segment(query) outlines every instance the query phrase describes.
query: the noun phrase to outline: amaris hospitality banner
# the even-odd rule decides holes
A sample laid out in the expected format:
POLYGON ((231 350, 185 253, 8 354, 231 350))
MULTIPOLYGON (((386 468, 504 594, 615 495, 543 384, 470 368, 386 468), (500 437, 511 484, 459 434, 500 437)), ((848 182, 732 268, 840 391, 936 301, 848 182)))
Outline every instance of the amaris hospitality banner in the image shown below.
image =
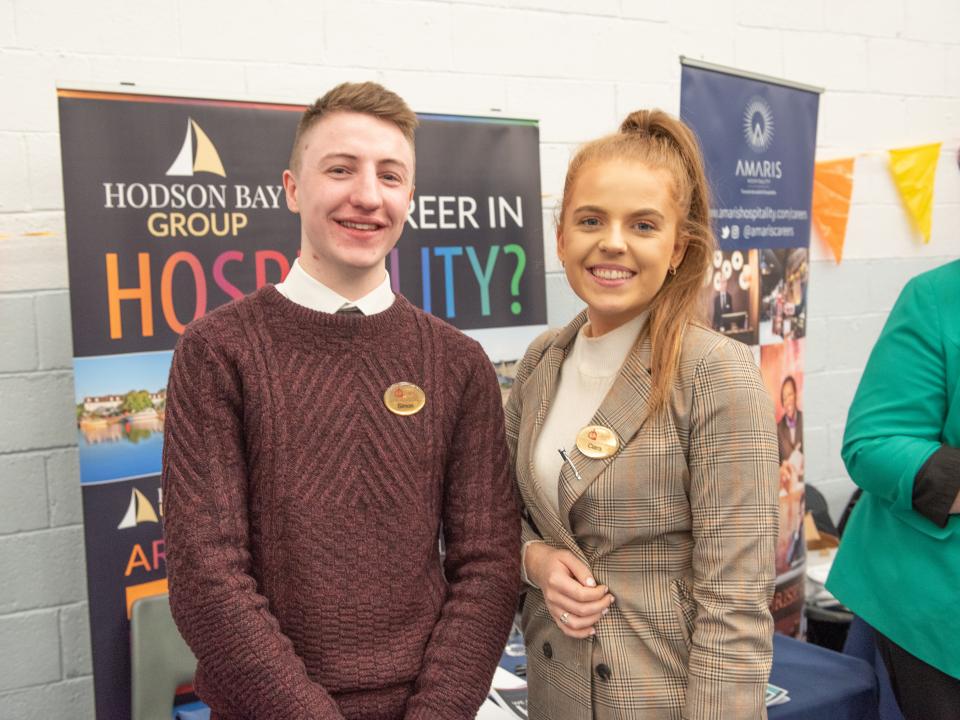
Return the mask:
MULTIPOLYGON (((166 592, 160 475, 167 378, 174 345, 186 324, 210 310, 285 276, 300 247, 299 221, 287 210, 281 181, 302 106, 61 90, 59 102, 73 333, 77 429, 84 516, 97 718, 130 717, 129 615, 136 598, 166 592)), ((396 292, 478 338, 495 360, 515 360, 546 322, 537 124, 530 121, 423 115, 417 135, 417 187, 406 229, 386 263, 396 292)))
POLYGON ((732 74, 720 71, 684 65, 681 78, 681 116, 699 135, 713 194, 710 212, 723 249, 780 248, 809 245, 810 213, 819 95, 815 90, 732 74))
POLYGON ((776 551, 777 587, 771 607, 778 631, 791 635, 803 635, 805 544, 803 531, 806 447, 803 440, 804 369, 810 224, 819 89, 685 60, 681 78, 681 117, 698 135, 712 192, 710 214, 721 249, 716 252, 711 274, 713 327, 751 347, 776 411, 780 464, 780 528, 776 551))

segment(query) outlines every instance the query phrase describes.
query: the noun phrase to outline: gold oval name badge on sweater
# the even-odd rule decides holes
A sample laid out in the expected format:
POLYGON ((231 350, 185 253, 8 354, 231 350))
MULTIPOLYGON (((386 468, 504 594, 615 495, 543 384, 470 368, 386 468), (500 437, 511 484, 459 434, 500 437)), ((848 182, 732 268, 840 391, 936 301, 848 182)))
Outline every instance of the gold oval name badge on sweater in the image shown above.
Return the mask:
POLYGON ((416 414, 424 407, 426 400, 424 391, 415 384, 407 382, 399 382, 390 386, 384 393, 384 402, 387 408, 396 415, 407 416, 416 414))
POLYGON ((576 444, 581 453, 587 457, 595 459, 601 459, 610 457, 616 453, 619 448, 619 441, 615 433, 608 428, 598 425, 591 425, 580 430, 576 439, 576 444))

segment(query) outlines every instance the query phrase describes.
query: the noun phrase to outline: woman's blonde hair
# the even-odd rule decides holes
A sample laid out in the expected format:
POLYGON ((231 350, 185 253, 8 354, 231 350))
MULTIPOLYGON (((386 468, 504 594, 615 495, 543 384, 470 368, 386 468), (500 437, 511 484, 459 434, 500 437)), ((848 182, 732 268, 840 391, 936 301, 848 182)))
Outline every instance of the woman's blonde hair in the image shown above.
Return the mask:
POLYGON ((597 139, 581 147, 570 162, 566 177, 557 228, 562 227, 575 182, 582 168, 589 163, 617 159, 637 160, 652 167, 666 169, 674 179, 673 191, 679 215, 678 238, 685 249, 682 259, 665 281, 649 306, 649 315, 646 327, 652 346, 651 368, 653 388, 650 408, 656 412, 664 407, 677 372, 684 329, 690 322, 705 322, 704 282, 716 246, 709 220, 709 189, 700 148, 695 135, 683 122, 660 110, 638 110, 627 116, 616 133, 597 139))

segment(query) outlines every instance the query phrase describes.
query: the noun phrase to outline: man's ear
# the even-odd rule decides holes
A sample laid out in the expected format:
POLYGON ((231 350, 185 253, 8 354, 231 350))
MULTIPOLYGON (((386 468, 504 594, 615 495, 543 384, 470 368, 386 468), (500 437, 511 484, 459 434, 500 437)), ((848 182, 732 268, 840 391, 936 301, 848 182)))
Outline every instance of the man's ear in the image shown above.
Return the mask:
POLYGON ((288 169, 283 172, 282 178, 283 186, 285 191, 286 203, 289 210, 294 213, 299 213, 299 208, 297 200, 297 191, 298 187, 296 178, 292 171, 288 169))
POLYGON ((414 211, 415 207, 414 202, 415 186, 411 188, 407 204, 405 211, 403 215, 402 224, 406 224, 407 220, 414 211))

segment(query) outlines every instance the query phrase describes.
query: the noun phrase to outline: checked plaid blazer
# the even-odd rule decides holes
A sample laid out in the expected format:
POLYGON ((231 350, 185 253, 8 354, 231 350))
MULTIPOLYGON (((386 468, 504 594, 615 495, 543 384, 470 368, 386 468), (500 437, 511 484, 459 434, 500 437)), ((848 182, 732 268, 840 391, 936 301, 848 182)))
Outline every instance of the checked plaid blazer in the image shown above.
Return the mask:
POLYGON ((645 336, 635 345, 591 422, 614 430, 621 447, 611 459, 589 459, 574 448, 569 454, 582 480, 565 463, 559 481, 560 515, 553 511, 533 472, 533 450, 556 387, 560 367, 586 316, 585 310, 561 331, 549 331, 534 341, 521 361, 506 409, 508 442, 523 503, 523 541, 542 539, 553 547, 567 549, 588 565, 598 583, 608 585, 617 601, 598 623, 594 640, 575 640, 564 635, 548 612, 541 591, 529 587, 521 617, 527 649, 530 720, 744 720, 766 717, 764 694, 771 663, 773 623, 768 607, 775 584, 774 553, 778 519, 778 448, 773 408, 749 348, 707 328, 691 325, 685 330, 677 380, 664 412, 648 414, 650 340, 645 336))

